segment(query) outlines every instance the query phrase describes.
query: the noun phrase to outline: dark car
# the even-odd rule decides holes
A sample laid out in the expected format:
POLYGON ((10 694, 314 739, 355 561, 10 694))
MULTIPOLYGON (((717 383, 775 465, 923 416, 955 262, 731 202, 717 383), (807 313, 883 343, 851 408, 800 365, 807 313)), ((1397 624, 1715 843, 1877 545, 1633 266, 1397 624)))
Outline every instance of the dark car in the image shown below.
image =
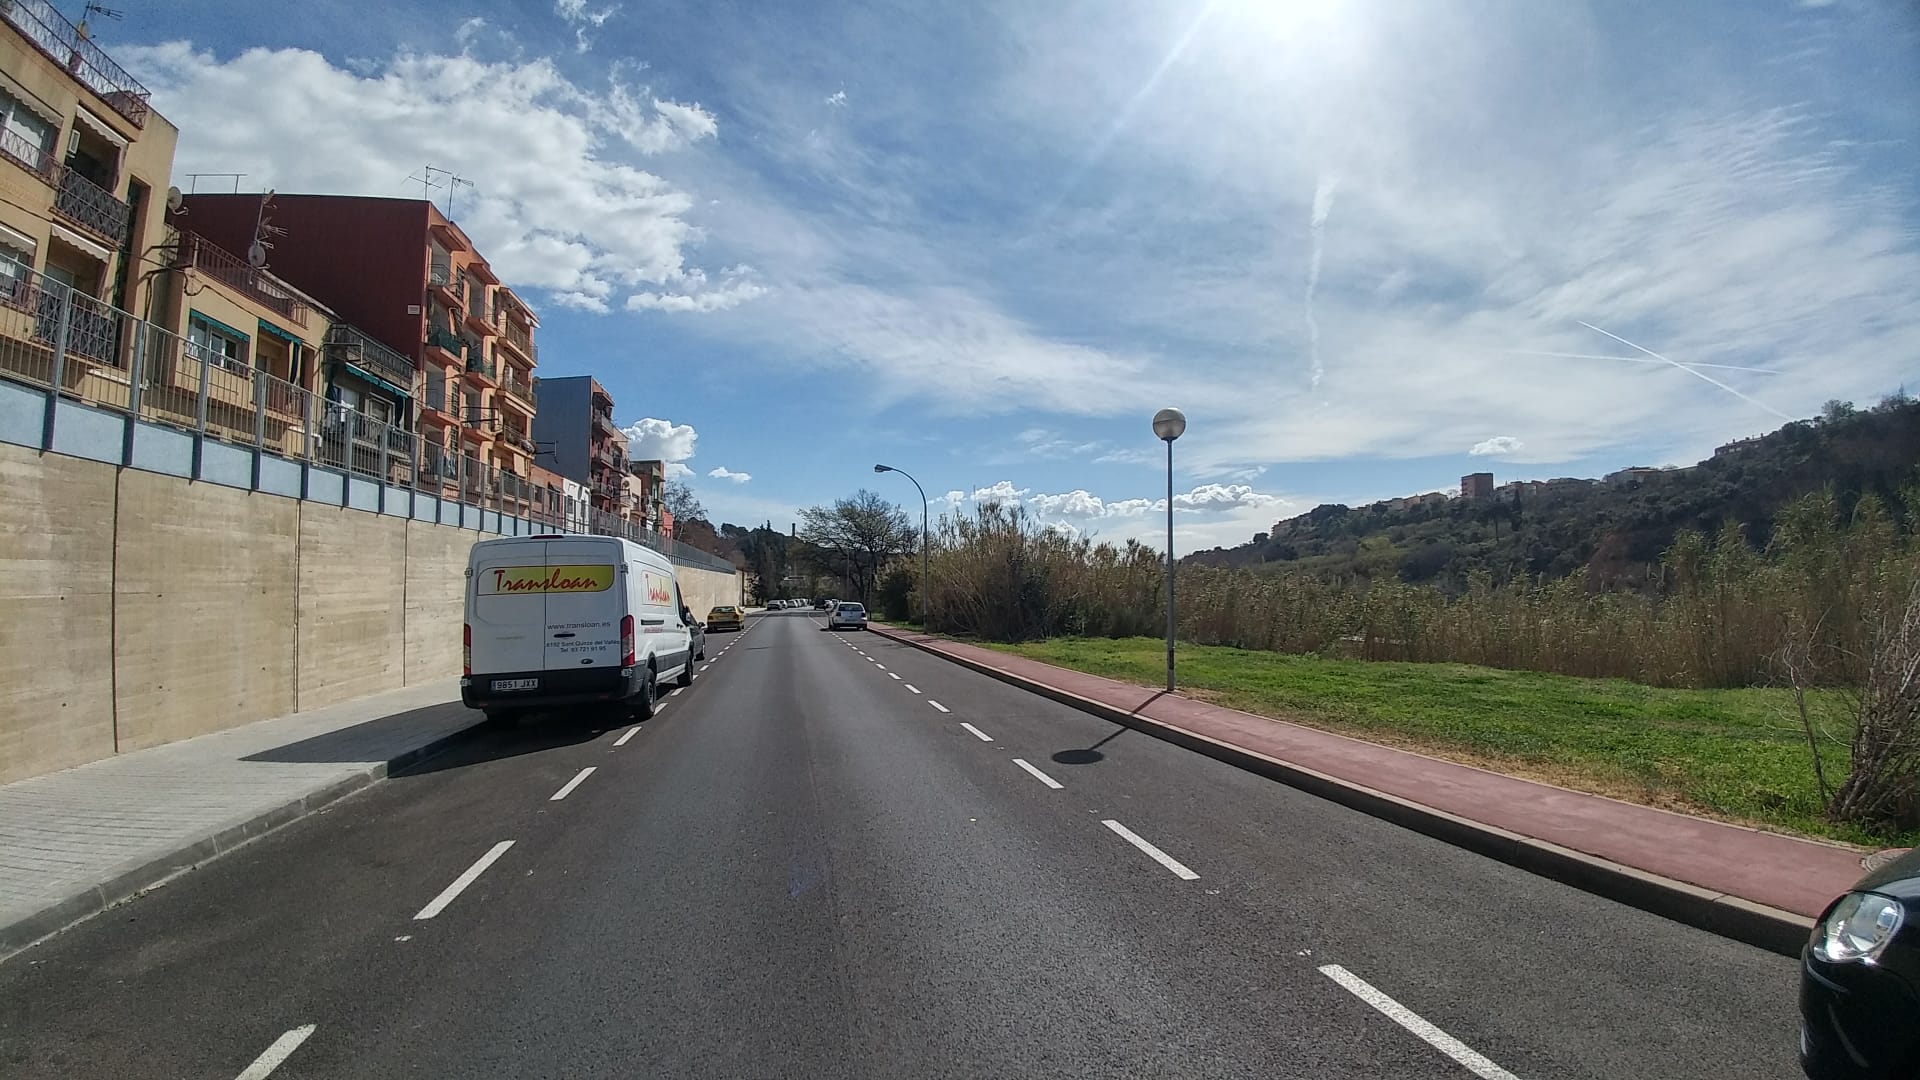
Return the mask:
POLYGON ((690 637, 693 661, 703 661, 705 657, 705 626, 697 620, 692 610, 683 606, 682 613, 683 622, 687 625, 690 637))
POLYGON ((832 606, 834 602, 830 599, 825 598, 815 599, 812 606, 816 610, 825 610, 832 606))
POLYGON ((1804 952, 1799 1004, 1803 1020, 1799 1052, 1803 1069, 1814 1080, 1834 1078, 1905 1080, 1920 1076, 1920 917, 1920 849, 1914 849, 1869 873, 1824 911, 1804 952))

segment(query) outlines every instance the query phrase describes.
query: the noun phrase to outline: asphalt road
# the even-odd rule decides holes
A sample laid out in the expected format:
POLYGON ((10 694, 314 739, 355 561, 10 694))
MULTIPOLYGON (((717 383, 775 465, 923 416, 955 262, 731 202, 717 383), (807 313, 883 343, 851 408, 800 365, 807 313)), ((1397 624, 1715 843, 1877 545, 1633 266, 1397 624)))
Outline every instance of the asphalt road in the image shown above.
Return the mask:
POLYGON ((79 1077, 904 1077, 1795 1077, 1794 963, 1519 872, 1016 690, 872 634, 821 632, 818 617, 793 611, 752 618, 746 633, 709 637, 710 668, 644 726, 559 719, 480 737, 0 964, 0 1077, 79 1077))

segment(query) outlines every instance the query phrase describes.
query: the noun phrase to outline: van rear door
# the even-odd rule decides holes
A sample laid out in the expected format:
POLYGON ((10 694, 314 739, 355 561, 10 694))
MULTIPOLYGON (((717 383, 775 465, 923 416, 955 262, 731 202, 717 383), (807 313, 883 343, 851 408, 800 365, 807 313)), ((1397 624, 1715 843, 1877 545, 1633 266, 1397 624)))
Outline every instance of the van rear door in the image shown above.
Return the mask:
POLYGON ((483 542, 475 547, 469 591, 471 667, 475 674, 513 673, 543 670, 547 596, 529 584, 545 577, 547 541, 529 540, 483 542))
MULTIPOLYGON (((623 619, 632 614, 627 600, 628 586, 624 576, 625 551, 618 539, 572 538, 545 541, 545 643, 542 669, 550 671, 621 667, 623 619)), ((638 635, 642 628, 635 626, 626 629, 638 635)))

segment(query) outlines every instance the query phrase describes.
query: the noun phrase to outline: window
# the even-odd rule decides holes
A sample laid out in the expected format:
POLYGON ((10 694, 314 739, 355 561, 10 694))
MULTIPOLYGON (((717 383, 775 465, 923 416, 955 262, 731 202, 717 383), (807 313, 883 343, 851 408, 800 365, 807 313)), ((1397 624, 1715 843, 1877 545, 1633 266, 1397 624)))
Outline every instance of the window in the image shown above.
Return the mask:
POLYGON ((362 409, 364 415, 383 424, 391 424, 393 415, 393 403, 384 398, 369 395, 364 398, 362 409))
POLYGON ((4 235, 0 233, 0 303, 27 305, 32 296, 32 270, 33 254, 31 249, 22 248, 4 235))
POLYGON ((0 151, 43 177, 51 174, 51 151, 57 133, 54 127, 11 95, 0 91, 0 151))
POLYGON ((204 358, 231 372, 251 377, 251 370, 248 360, 248 338, 197 315, 190 317, 188 338, 190 355, 197 359, 204 358))

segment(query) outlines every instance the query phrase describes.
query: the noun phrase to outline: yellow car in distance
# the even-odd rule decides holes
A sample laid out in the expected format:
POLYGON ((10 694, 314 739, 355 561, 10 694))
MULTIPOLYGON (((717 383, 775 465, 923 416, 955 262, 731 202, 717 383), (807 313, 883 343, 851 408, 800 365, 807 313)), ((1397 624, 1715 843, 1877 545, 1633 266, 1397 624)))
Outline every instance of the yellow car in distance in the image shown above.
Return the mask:
POLYGON ((740 608, 730 605, 714 606, 708 613, 706 627, 707 631, 729 630, 738 631, 743 629, 744 618, 740 608))

